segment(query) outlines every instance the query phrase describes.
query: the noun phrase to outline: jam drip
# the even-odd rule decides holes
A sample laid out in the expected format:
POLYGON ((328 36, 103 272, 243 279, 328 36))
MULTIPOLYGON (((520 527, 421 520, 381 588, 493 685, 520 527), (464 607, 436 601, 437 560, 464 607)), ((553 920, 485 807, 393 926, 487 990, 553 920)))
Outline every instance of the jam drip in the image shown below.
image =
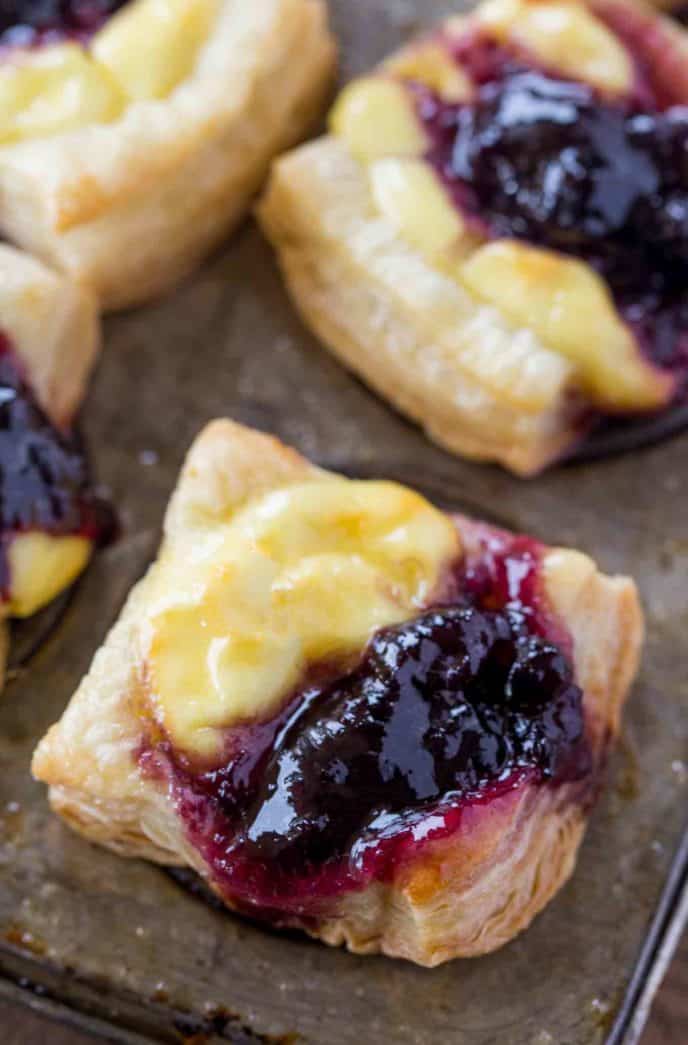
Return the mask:
POLYGON ((539 585, 539 546, 524 539, 511 539, 486 531, 482 552, 462 562, 449 586, 462 595, 407 622, 376 632, 355 669, 343 673, 326 665, 316 669, 273 720, 230 731, 224 765, 199 770, 165 742, 141 752, 143 768, 167 776, 190 838, 209 864, 218 887, 236 904, 256 907, 276 918, 288 911, 313 912, 321 898, 392 876, 399 865, 429 839, 445 838, 461 828, 465 812, 508 794, 525 779, 553 786, 591 779, 592 759, 585 733, 582 697, 565 650, 544 633, 552 630, 534 591, 539 585))
POLYGON ((12 46, 29 47, 55 42, 62 39, 72 39, 85 42, 100 29, 111 15, 124 4, 125 0, 0 0, 0 46, 12 46))
POLYGON ((606 99, 588 85, 563 79, 542 69, 525 68, 521 59, 485 40, 457 47, 457 59, 464 63, 480 86, 473 102, 450 106, 431 92, 413 85, 419 115, 434 142, 428 157, 451 191, 454 201, 482 233, 491 237, 514 238, 579 257, 597 269, 611 287, 619 311, 634 330, 643 350, 654 363, 683 375, 688 371, 688 306, 685 293, 688 280, 688 107, 677 105, 662 109, 647 83, 640 84, 629 99, 606 99))
MULTIPOLYGON (((95 540, 105 539, 112 527, 110 511, 90 490, 86 461, 78 439, 55 428, 36 401, 11 351, 8 340, 0 334, 0 539, 4 545, 18 533, 37 530, 54 535, 79 535, 95 540)), ((11 584, 4 556, 0 566, 0 585, 6 599, 11 584)))

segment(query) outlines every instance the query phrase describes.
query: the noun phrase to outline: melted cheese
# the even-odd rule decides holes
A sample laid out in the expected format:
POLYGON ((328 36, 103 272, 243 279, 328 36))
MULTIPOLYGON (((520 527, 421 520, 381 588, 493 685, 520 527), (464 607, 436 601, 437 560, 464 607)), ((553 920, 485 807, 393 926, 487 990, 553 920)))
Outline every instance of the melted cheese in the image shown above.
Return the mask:
POLYGON ((0 143, 50 136, 93 124, 109 123, 120 117, 132 100, 163 98, 191 73, 199 50, 206 38, 218 8, 218 0, 135 0, 122 8, 94 37, 88 50, 72 42, 40 47, 35 50, 10 52, 0 67, 0 143))
POLYGON ((191 73, 199 50, 206 38, 217 10, 217 0, 139 0, 120 9, 95 37, 91 50, 97 61, 113 75, 131 99, 163 98, 191 73), (149 46, 142 46, 142 41, 150 41, 149 46))
POLYGON ((384 63, 383 68, 387 73, 421 84, 429 88, 446 101, 455 103, 470 99, 473 89, 472 82, 464 70, 453 58, 446 48, 430 39, 411 46, 399 52, 384 63))
POLYGON ((86 566, 92 552, 92 542, 86 538, 75 536, 53 536, 38 532, 30 532, 14 537, 7 549, 7 556, 10 580, 10 598, 6 608, 11 616, 28 617, 48 603, 73 582, 86 566))
POLYGON ((250 503, 222 524, 188 532, 185 540, 166 545, 148 580, 150 612, 140 634, 145 683, 161 723, 178 747, 201 756, 213 755, 222 743, 222 730, 243 721, 263 718, 272 714, 302 677, 308 664, 349 656, 362 650, 374 629, 407 619, 426 604, 440 580, 443 567, 460 553, 459 538, 450 520, 415 493, 393 483, 323 478, 274 491, 250 503))
POLYGON ((370 175, 372 194, 378 210, 388 218, 407 242, 430 256, 447 250, 462 238, 464 231, 464 224, 459 213, 432 168, 422 160, 402 159, 388 157, 371 164, 370 175))
POLYGON ((516 323, 533 330, 543 342, 576 364, 582 387, 591 400, 601 408, 612 410, 647 409, 664 404, 672 389, 672 379, 646 363, 631 333, 619 317, 606 284, 586 263, 543 249, 506 239, 492 243, 477 250, 461 268, 461 280, 479 297, 491 302, 516 323))
POLYGON ((585 5, 577 0, 488 0, 475 11, 476 20, 502 41, 511 40, 520 45, 543 64, 564 74, 614 93, 628 91, 633 87, 634 69, 630 55, 617 37, 585 5))
POLYGON ((0 68, 0 142, 15 141, 62 132, 90 123, 107 123, 119 117, 126 104, 126 96, 117 83, 76 44, 65 44, 46 48, 4 63, 0 68))
POLYGON ((393 80, 380 77, 369 77, 354 81, 343 90, 332 111, 330 118, 330 130, 343 140, 351 154, 363 163, 385 156, 421 156, 428 146, 425 134, 413 111, 412 101, 405 87, 393 80))

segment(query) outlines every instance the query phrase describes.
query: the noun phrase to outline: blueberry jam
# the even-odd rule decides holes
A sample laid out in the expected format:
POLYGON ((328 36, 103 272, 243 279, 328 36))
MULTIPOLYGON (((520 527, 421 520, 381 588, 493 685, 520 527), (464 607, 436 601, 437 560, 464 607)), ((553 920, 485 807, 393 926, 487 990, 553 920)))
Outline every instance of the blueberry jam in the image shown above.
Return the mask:
POLYGON ((61 39, 72 39, 85 42, 102 27, 109 18, 126 0, 0 0, 0 46, 17 46, 28 47, 54 42, 61 39))
MULTIPOLYGON (((95 540, 105 539, 112 525, 109 509, 91 492, 85 458, 77 439, 56 429, 39 406, 12 353, 7 339, 0 335, 0 541, 4 548, 15 534, 35 530, 55 535, 80 535, 95 540)), ((4 597, 8 598, 10 583, 6 559, 0 558, 0 586, 4 597)))
POLYGON ((256 909, 277 920, 290 914, 316 915, 322 899, 390 877, 419 846, 467 829, 484 804, 515 801, 518 785, 529 779, 552 786, 577 782, 584 791, 591 779, 592 757, 585 730, 581 691, 574 682, 569 655, 548 635, 556 632, 539 600, 539 546, 486 530, 481 552, 462 562, 453 574, 451 604, 433 606, 414 619, 376 632, 354 669, 316 668, 273 720, 232 730, 223 765, 212 769, 195 767, 165 742, 145 748, 140 757, 143 770, 167 776, 190 838, 208 863, 217 886, 237 906, 256 909))
POLYGON ((581 258, 600 272, 611 288, 620 313, 633 330, 643 351, 656 365, 675 373, 680 384, 688 373, 688 105, 664 105, 647 77, 640 77, 629 98, 606 98, 587 84, 567 80, 524 61, 523 57, 475 36, 456 45, 456 55, 479 86, 471 103, 448 104, 426 89, 411 84, 419 114, 432 142, 428 158, 443 178, 459 208, 482 234, 497 238, 515 238, 581 258))

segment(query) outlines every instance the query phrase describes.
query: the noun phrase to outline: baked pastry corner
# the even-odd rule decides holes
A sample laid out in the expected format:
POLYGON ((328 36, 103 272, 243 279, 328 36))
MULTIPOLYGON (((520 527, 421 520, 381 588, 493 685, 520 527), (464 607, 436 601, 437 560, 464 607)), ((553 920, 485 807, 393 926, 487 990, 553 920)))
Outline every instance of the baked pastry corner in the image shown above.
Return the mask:
POLYGON ((93 295, 88 289, 61 276, 38 260, 5 243, 0 243, 0 330, 7 338, 26 371, 41 406, 59 428, 68 427, 82 401, 100 346, 100 326, 97 304, 93 295))

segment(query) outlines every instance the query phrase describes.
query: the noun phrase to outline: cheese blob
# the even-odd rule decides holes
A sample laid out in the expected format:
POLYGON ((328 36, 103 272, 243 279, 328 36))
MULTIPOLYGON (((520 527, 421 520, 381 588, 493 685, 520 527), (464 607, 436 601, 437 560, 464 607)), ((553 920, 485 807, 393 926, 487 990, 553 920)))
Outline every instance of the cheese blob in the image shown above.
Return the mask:
POLYGON ((139 634, 145 687, 160 724, 178 749, 206 758, 221 750, 224 729, 273 715, 303 678, 306 668, 317 663, 346 664, 356 659, 375 630, 411 618, 429 603, 442 581, 445 568, 460 555, 459 537, 451 519, 410 490, 394 483, 320 478, 272 491, 248 503, 226 520, 194 529, 166 544, 147 581, 150 610, 139 634))
POLYGON ((0 145, 66 133, 86 126, 111 123, 121 117, 132 102, 164 98, 192 73, 200 49, 206 40, 218 11, 219 0, 133 0, 118 11, 93 37, 86 47, 76 43, 45 44, 31 50, 9 50, 0 65, 0 145))

